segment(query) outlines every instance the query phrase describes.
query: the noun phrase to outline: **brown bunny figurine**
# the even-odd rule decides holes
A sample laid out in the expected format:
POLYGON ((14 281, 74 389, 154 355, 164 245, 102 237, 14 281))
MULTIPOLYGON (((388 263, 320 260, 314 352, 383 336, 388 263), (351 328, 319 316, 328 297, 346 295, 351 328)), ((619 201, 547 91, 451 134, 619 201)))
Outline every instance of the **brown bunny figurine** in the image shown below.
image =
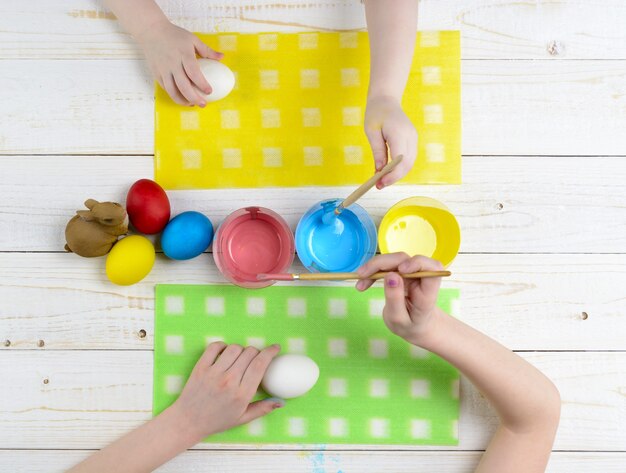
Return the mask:
POLYGON ((94 257, 106 255, 117 241, 118 237, 128 232, 128 216, 122 205, 112 202, 99 202, 89 198, 84 205, 90 210, 78 210, 76 215, 68 222, 65 231, 66 242, 65 250, 86 257, 94 257))

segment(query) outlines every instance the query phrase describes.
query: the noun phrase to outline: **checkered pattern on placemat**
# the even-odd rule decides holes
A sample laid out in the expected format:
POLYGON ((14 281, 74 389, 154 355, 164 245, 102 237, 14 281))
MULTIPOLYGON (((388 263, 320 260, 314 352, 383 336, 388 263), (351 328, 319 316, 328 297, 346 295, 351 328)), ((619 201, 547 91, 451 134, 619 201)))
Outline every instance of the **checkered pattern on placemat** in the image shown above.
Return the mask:
MULTIPOLYGON (((274 343, 282 344, 282 353, 300 353, 312 357, 320 367, 320 377, 315 387, 305 396, 288 401, 285 407, 251 423, 211 437, 211 442, 390 444, 456 445, 458 441, 459 377, 457 370, 438 357, 408 343, 391 333, 385 326, 381 315, 385 297, 381 288, 373 288, 361 294, 351 287, 275 286, 259 290, 249 290, 227 285, 157 285, 156 291, 154 390, 154 414, 159 413, 176 399, 196 361, 209 343, 216 340, 261 348, 274 343)), ((455 312, 459 294, 457 290, 442 289, 438 303, 446 312, 455 312)))
MULTIPOLYGON (((311 32, 307 33, 265 33, 253 34, 221 33, 198 35, 208 44, 225 53, 223 61, 236 75, 236 86, 230 95, 201 109, 177 105, 157 85, 155 112, 155 174, 157 182, 167 189, 360 184, 371 176, 374 167, 370 148, 363 129, 369 74, 369 38, 366 32, 311 32)), ((417 164, 401 182, 410 183, 461 183, 460 48, 459 31, 419 32, 416 39, 416 49, 403 100, 403 108, 419 132, 417 164)))

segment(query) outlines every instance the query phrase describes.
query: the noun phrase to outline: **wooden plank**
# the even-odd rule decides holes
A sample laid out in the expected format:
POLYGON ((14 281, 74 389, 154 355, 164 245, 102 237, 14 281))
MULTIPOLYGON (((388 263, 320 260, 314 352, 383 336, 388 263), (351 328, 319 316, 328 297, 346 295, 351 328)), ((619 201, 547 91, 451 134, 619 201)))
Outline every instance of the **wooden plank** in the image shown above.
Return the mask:
MULTIPOLYGON (((526 157, 467 157, 464 162, 464 184, 460 186, 394 186, 380 192, 373 190, 359 201, 372 215, 377 225, 391 205, 406 197, 424 194, 445 202, 459 220, 462 232, 461 252, 482 253, 506 252, 523 253, 553 252, 560 253, 626 253, 626 208, 623 204, 623 184, 626 180, 626 158, 526 157)), ((0 158, 0 214, 4 223, 0 228, 0 251, 63 251, 65 225, 87 198, 124 202, 127 190, 136 179, 153 176, 152 158, 145 156, 16 156, 0 158)), ((178 191, 169 191, 174 213, 192 209, 206 213, 216 226, 234 209, 250 205, 262 205, 273 209, 282 215, 294 230, 301 215, 318 199, 345 196, 353 188, 285 188, 178 191)))
MULTIPOLYGON (((98 448, 150 418, 152 398, 152 351, 94 351, 0 351, 0 379, 5 380, 0 396, 0 444, 6 449, 33 448, 55 449, 62 448, 98 448)), ((546 373, 558 385, 563 402, 561 423, 554 450, 612 451, 625 449, 626 441, 626 412, 623 399, 626 380, 626 352, 547 352, 543 353, 525 353, 521 355, 546 373)), ((459 448, 465 450, 484 449, 495 427, 497 418, 482 396, 464 380, 462 386, 459 448)), ((255 445, 240 447, 256 450, 260 448, 302 449, 297 446, 255 445)), ((328 446, 328 450, 355 449, 364 446, 328 446)), ((425 447, 402 446, 402 450, 433 450, 425 447)), ((215 445, 199 444, 195 449, 214 449, 215 445)), ((390 448, 372 446, 367 449, 380 450, 390 448)))
POLYGON ((126 61, 104 60, 100 61, 17 60, 2 62, 0 80, 0 101, 3 105, 3 112, 0 118, 0 153, 28 153, 28 148, 33 153, 55 153, 60 152, 101 154, 104 149, 114 149, 116 154, 125 148, 129 154, 148 154, 153 148, 153 86, 144 61, 126 61))
MULTIPOLYGON (((453 0, 425 0, 420 3, 419 28, 424 30, 443 29, 457 29, 462 32, 463 58, 524 59, 572 58, 589 59, 626 59, 626 35, 623 26, 626 20, 626 7, 621 0, 604 0, 599 3, 565 0, 557 3, 486 0, 470 0, 460 3, 453 0), (556 50, 549 46, 557 42, 556 50)), ((95 2, 87 0, 69 0, 62 2, 49 2, 45 0, 30 0, 19 2, 1 2, 0 7, 0 58, 91 58, 95 57, 118 58, 139 57, 140 53, 127 35, 123 33, 112 15, 95 2)), ((358 0, 346 1, 318 0, 314 2, 258 0, 218 1, 199 0, 182 2, 160 0, 161 4, 169 17, 177 24, 193 31, 236 31, 240 32, 362 29, 366 26, 362 6, 358 0)))
MULTIPOLYGON (((367 471, 403 473, 411 473, 417 471, 435 471, 439 473, 456 473, 473 471, 483 452, 426 451, 396 452, 328 452, 323 449, 315 451, 201 451, 195 450, 186 452, 156 471, 160 473, 173 473, 187 471, 199 473, 218 473, 251 471, 251 465, 258 473, 291 473, 301 471, 311 471, 316 473, 335 472, 362 472, 367 471)), ((0 469, 17 473, 48 473, 65 471, 89 455, 92 451, 16 450, 0 450, 0 469)), ((626 463, 626 454, 621 452, 553 452, 546 473, 587 473, 591 471, 601 471, 605 473, 623 473, 623 468, 626 463)))
MULTIPOLYGON (((484 61, 465 61, 462 68, 463 147, 464 155, 626 155, 626 135, 623 130, 626 119, 626 61, 484 61)), ((144 60, 4 60, 0 66, 0 101, 3 105, 3 113, 0 117, 0 154, 153 154, 153 87, 144 60)))
MULTIPOLYGON (((626 299, 619 296, 619 287, 626 287, 626 255, 461 255, 452 267, 453 277, 444 282, 444 287, 459 287, 463 293, 461 309, 455 315, 515 350, 626 350, 626 299)), ((205 284, 226 282, 217 272, 211 257, 206 254, 187 262, 168 261, 160 255, 153 271, 142 283, 128 287, 115 286, 106 280, 103 259, 86 259, 64 254, 0 254, 0 344, 0 350, 37 349, 41 339, 46 350, 67 349, 120 349, 143 350, 153 348, 154 283, 178 283, 205 284)))

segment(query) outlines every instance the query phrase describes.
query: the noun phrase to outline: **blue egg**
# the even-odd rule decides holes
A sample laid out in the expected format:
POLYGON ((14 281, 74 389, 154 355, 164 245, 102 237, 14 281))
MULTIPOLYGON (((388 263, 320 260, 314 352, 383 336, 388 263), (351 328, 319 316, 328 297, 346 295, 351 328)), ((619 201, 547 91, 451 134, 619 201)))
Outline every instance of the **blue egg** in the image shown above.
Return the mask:
POLYGON ((176 216, 168 223, 163 232, 161 238, 161 246, 164 253, 167 257, 177 260, 185 260, 193 258, 204 252, 210 244, 213 238, 213 227, 211 221, 204 215, 198 212, 192 211, 187 211, 176 216))

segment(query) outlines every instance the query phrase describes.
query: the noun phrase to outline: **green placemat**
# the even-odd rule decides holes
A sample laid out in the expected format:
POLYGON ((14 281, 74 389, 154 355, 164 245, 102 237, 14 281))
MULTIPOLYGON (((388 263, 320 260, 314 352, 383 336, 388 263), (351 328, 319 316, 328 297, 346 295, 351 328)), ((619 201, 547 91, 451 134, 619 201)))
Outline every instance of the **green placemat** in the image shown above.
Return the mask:
MULTIPOLYGON (((275 343, 281 344, 283 353, 303 353, 314 359, 320 367, 320 376, 317 384, 306 396, 288 401, 285 407, 251 423, 211 437, 206 441, 226 443, 315 443, 457 445, 458 441, 459 394, 459 376, 457 370, 435 355, 413 346, 391 333, 385 326, 381 316, 384 303, 383 288, 373 288, 361 294, 351 287, 275 286, 259 290, 248 290, 228 285, 156 285, 156 303, 153 413, 158 414, 176 399, 194 365, 207 345, 214 340, 260 347, 275 343)), ((445 289, 440 292, 438 305, 449 314, 459 290, 445 289)))

